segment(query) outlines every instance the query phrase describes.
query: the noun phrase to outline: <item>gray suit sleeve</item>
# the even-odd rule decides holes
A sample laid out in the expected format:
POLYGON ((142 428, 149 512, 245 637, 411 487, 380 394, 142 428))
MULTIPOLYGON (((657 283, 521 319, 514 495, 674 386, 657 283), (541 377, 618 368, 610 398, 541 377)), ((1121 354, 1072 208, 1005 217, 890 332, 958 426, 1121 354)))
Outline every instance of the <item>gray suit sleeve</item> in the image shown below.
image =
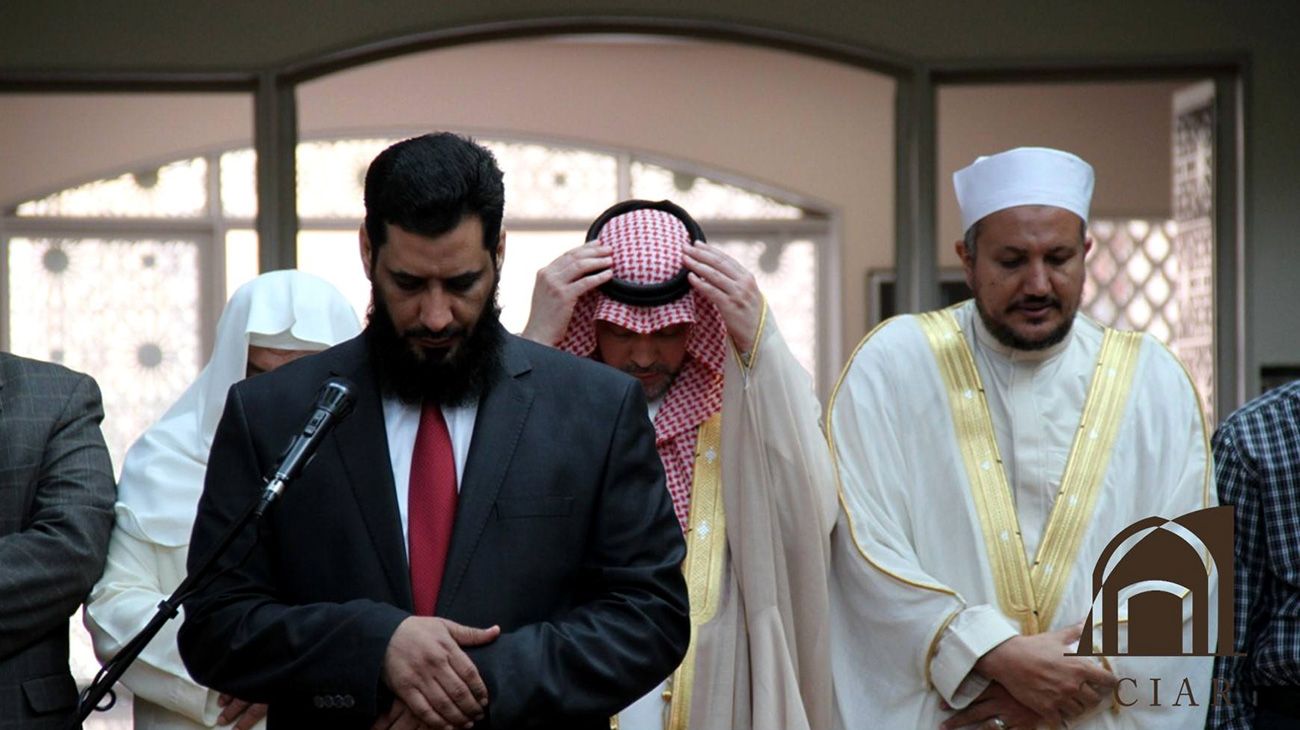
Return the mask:
MULTIPOLYGON (((35 488, 21 529, 0 538, 0 657, 8 656, 46 636, 75 612, 102 572, 112 525, 115 488, 110 459, 99 426, 103 416, 99 389, 91 378, 79 375, 73 381, 43 443, 33 444, 42 450, 35 488)), ((54 384, 55 378, 36 377, 37 388, 54 384)), ((51 398, 55 396, 35 391, 32 397, 51 398)))

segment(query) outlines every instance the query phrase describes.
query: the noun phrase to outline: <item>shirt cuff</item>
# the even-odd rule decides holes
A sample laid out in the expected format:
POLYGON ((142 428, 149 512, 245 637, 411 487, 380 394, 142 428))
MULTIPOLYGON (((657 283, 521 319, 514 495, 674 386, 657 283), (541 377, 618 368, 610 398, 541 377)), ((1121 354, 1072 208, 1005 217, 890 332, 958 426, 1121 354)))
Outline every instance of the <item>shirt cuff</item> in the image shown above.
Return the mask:
POLYGON ((931 678, 935 688, 949 705, 956 709, 964 708, 988 687, 990 681, 973 671, 975 664, 985 653, 1020 633, 994 606, 982 605, 965 609, 951 622, 940 638, 936 652, 931 662, 931 678))

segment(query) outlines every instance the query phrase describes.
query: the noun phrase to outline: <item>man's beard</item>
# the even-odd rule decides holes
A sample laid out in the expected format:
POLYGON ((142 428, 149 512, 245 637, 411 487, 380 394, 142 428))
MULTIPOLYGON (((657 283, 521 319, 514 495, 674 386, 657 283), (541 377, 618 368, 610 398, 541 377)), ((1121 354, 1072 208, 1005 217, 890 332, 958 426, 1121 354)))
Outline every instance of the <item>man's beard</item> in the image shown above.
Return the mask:
POLYGON ((671 388, 679 373, 671 370, 665 365, 657 363, 649 367, 643 368, 630 363, 620 370, 635 377, 639 375, 650 374, 658 374, 664 376, 658 385, 652 390, 646 387, 645 383, 641 383, 647 401, 654 401, 663 397, 671 388))
MULTIPOLYGON (((985 326, 998 342, 1010 348, 1026 351, 1034 351, 1046 349, 1063 341, 1070 331, 1074 320, 1073 314, 1065 317, 1061 325, 1044 336, 1036 339, 1030 339, 1023 337, 1017 333, 1008 325, 1001 321, 992 318, 976 297, 975 303, 978 313, 985 326)), ((1057 309, 1063 309, 1060 299, 1042 298, 1052 300, 1057 309)))
POLYGON ((365 331, 381 390, 411 405, 427 401, 449 406, 464 405, 476 399, 487 390, 499 373, 504 339, 496 298, 497 282, 493 283, 492 291, 477 321, 466 331, 456 325, 435 333, 422 326, 410 329, 399 335, 380 291, 372 283, 372 300, 365 331), (452 348, 421 348, 412 341, 418 338, 439 339, 457 335, 461 337, 459 345, 452 348))

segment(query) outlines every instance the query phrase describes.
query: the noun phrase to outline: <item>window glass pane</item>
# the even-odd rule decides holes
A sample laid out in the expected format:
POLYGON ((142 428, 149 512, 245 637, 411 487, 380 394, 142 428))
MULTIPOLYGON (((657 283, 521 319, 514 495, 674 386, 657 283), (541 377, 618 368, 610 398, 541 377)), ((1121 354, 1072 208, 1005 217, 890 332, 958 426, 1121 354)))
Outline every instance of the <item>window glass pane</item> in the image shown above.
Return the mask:
POLYGON ((142 217, 187 218, 201 216, 207 212, 207 161, 203 158, 194 158, 90 183, 63 191, 42 199, 19 204, 17 214, 24 217, 48 217, 52 216, 137 218, 142 217))
POLYGON ((298 213, 300 218, 350 219, 360 221, 365 213, 363 195, 365 174, 370 163, 378 154, 395 140, 370 138, 333 141, 315 141, 299 143, 296 154, 298 213))
POLYGON ((227 231, 225 245, 225 262, 226 296, 227 300, 239 287, 257 276, 259 272, 259 259, 258 235, 255 231, 246 229, 237 229, 227 231))
POLYGON ((630 172, 632 197, 649 200, 671 200, 684 208, 696 219, 795 219, 803 217, 803 211, 798 207, 785 204, 773 198, 744 190, 738 187, 643 162, 632 162, 630 172))
POLYGON ((359 250, 358 233, 354 231, 302 230, 298 234, 297 247, 298 269, 319 276, 337 287, 353 306, 363 324, 370 299, 370 284, 363 271, 359 250))
POLYGON ((498 302, 502 308, 501 321, 508 331, 516 333, 521 332, 526 324, 531 310, 531 298, 537 272, 567 250, 582 244, 585 231, 575 230, 566 232, 544 232, 512 231, 508 233, 506 252, 498 295, 498 302))
POLYGON ((245 148, 224 153, 220 157, 221 203, 223 215, 228 218, 243 219, 253 219, 257 216, 256 167, 256 154, 253 149, 245 148))
POLYGON ((96 377, 102 393, 105 411, 103 430, 116 470, 120 470, 122 458, 128 445, 160 415, 197 376, 200 362, 199 315, 199 244, 184 240, 11 238, 8 258, 10 347, 17 354, 58 362, 96 377))
MULTIPOLYGON (((508 217, 531 219, 593 218, 617 200, 617 163, 613 155, 534 144, 478 140, 493 152, 504 174, 508 217)), ((304 142, 297 147, 299 214, 302 218, 359 219, 364 216, 363 192, 366 171, 373 158, 395 140, 368 139, 354 140, 304 142)))
POLYGON ((711 241, 753 273, 784 338, 798 361, 816 381, 817 368, 817 247, 812 241, 773 239, 758 241, 732 239, 711 241))
POLYGON ((617 161, 612 155, 588 151, 531 144, 482 140, 483 144, 494 153, 503 172, 506 191, 506 209, 508 217, 525 219, 548 218, 593 219, 617 201, 617 161))

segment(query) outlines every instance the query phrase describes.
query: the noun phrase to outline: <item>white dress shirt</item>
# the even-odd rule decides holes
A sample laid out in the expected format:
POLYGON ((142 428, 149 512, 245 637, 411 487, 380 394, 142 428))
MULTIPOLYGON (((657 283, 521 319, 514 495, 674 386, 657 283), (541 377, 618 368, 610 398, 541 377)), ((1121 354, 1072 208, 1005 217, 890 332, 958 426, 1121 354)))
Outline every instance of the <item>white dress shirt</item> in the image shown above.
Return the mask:
MULTIPOLYGON (((665 714, 667 703, 663 695, 668 686, 667 678, 652 690, 619 713, 619 727, 623 730, 662 730, 665 724, 665 714)), ((647 403, 651 421, 655 418, 664 400, 662 396, 647 403)))

